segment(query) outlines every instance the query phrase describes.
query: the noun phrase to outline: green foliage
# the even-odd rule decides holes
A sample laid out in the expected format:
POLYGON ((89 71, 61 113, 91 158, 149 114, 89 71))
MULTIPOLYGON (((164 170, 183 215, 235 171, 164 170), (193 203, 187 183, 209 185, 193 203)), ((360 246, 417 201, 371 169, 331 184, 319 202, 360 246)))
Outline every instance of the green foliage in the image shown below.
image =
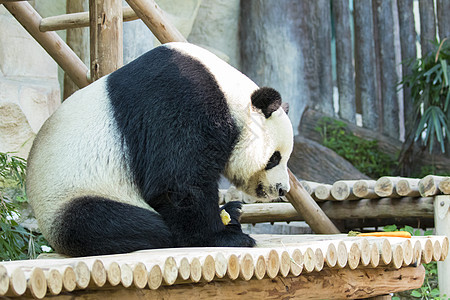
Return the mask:
MULTIPOLYGON (((423 285, 418 289, 402 292, 397 294, 397 295, 391 298, 394 300, 399 300, 404 298, 411 299, 419 298, 420 299, 433 299, 440 300, 440 292, 438 287, 437 262, 431 262, 427 264, 423 264, 425 268, 425 279, 423 285)), ((414 236, 426 236, 431 235, 435 232, 433 230, 429 230, 423 231, 419 229, 415 229, 410 226, 406 226, 398 229, 396 225, 387 225, 389 226, 384 226, 383 230, 387 232, 399 231, 406 231, 410 233, 414 236)))
POLYGON ((320 120, 315 130, 321 134, 322 138, 322 144, 331 149, 354 165, 359 170, 363 173, 373 178, 378 178, 392 173, 397 163, 388 155, 380 151, 377 140, 366 140, 356 136, 347 129, 347 125, 343 122, 326 117, 320 120))
POLYGON ((47 245, 47 243, 41 234, 38 234, 28 231, 17 222, 20 216, 20 208, 26 201, 26 197, 24 185, 26 176, 26 161, 21 158, 13 156, 7 153, 0 153, 0 260, 15 260, 20 259, 35 258, 38 254, 42 252, 41 246, 47 245))
POLYGON ((449 105, 450 101, 450 85, 449 81, 450 75, 450 40, 444 39, 440 44, 436 41, 435 50, 424 57, 406 63, 410 65, 412 71, 411 75, 404 77, 400 84, 404 87, 410 87, 412 99, 417 120, 420 120, 414 125, 415 135, 415 142, 420 141, 432 151, 436 140, 439 144, 442 152, 445 152, 445 140, 450 141, 449 121, 450 115, 449 105))

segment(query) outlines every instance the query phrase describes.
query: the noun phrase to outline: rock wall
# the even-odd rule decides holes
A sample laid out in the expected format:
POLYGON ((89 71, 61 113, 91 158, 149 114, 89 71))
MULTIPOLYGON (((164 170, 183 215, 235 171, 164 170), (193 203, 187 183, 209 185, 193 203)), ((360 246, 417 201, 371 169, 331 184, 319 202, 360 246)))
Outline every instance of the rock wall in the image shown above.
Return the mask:
POLYGON ((42 48, 21 26, 9 13, 4 7, 0 5, 0 128, 0 152, 13 152, 17 155, 26 158, 31 147, 33 139, 43 123, 58 106, 60 102, 60 90, 58 80, 58 66, 42 48))

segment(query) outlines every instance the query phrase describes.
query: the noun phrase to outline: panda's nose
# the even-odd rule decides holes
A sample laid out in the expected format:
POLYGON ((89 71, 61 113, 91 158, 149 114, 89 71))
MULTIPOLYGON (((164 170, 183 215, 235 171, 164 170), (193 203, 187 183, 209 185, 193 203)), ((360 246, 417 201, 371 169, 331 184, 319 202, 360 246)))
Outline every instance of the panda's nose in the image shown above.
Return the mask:
POLYGON ((282 197, 286 195, 287 191, 282 188, 279 188, 279 196, 282 197))

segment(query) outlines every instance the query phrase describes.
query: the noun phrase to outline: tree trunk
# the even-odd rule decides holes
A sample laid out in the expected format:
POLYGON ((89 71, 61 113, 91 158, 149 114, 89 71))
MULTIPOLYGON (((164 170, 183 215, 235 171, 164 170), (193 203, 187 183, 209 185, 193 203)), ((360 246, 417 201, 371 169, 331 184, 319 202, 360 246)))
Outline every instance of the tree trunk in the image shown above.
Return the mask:
MULTIPOLYGON (((86 65, 89 65, 89 29, 90 28, 86 27, 79 28, 67 29, 66 43, 78 56, 86 65)), ((66 7, 66 11, 68 14, 71 13, 84 12, 89 10, 88 0, 67 0, 66 7)), ((63 99, 67 98, 72 94, 79 89, 78 87, 70 78, 65 72, 64 75, 64 82, 63 99)))
POLYGON ((350 21, 349 1, 333 0, 332 3, 333 15, 335 27, 336 55, 336 63, 337 83, 339 94, 339 117, 352 123, 356 123, 355 116, 356 112, 355 105, 355 88, 354 77, 353 54, 350 21))
POLYGON ((419 0, 420 22, 420 39, 421 43, 422 57, 425 57, 428 53, 432 51, 433 47, 433 43, 436 38, 436 28, 435 19, 434 0, 419 0))
POLYGON ((353 179, 369 179, 369 177, 356 169, 353 165, 330 149, 314 141, 302 136, 296 136, 294 142, 294 149, 289 161, 289 167, 292 171, 299 179, 331 184, 338 180, 353 179))
POLYGON ((355 89, 356 101, 361 103, 363 124, 367 128, 375 129, 379 128, 379 112, 377 107, 376 86, 376 67, 374 38, 373 17, 371 0, 360 0, 354 2, 354 17, 355 39, 355 76, 356 80, 355 89))
POLYGON ((394 26, 392 10, 392 0, 375 0, 378 40, 379 47, 377 53, 379 53, 380 67, 379 73, 380 75, 382 110, 382 132, 386 135, 398 139, 399 137, 399 111, 397 95, 397 84, 398 80, 396 72, 394 38, 394 26))
POLYGON ((442 41, 445 37, 450 38, 450 1, 446 0, 436 0, 437 6, 437 16, 439 36, 440 41, 442 41))

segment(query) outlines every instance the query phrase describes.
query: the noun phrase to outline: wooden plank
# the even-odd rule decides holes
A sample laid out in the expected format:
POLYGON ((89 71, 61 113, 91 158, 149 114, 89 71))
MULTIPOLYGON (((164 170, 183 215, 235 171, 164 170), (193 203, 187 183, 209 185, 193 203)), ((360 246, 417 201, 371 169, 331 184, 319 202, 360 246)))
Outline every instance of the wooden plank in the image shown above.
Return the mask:
MULTIPOLYGON (((48 17, 41 20, 39 28, 41 32, 49 31, 62 30, 74 28, 89 27, 90 24, 89 19, 89 12, 77 12, 75 13, 69 13, 64 15, 54 16, 48 17)), ((136 20, 140 18, 136 14, 130 7, 127 6, 122 8, 123 22, 136 20)))
POLYGON ((351 31, 349 1, 333 0, 332 3, 333 15, 335 27, 336 53, 336 65, 337 81, 339 96, 339 117, 351 123, 356 123, 355 98, 354 70, 353 63, 353 56, 351 31))
POLYGON ((55 299, 73 299, 73 297, 81 297, 85 299, 203 299, 235 299, 240 296, 246 299, 282 299, 287 298, 310 299, 353 299, 373 297, 379 295, 407 290, 420 287, 424 279, 425 271, 423 266, 410 267, 393 270, 389 268, 363 269, 352 270, 348 269, 328 269, 321 272, 314 272, 297 277, 291 276, 284 278, 279 276, 272 279, 268 278, 248 281, 239 280, 231 281, 215 281, 208 283, 201 283, 186 285, 176 285, 168 287, 162 287, 157 290, 131 288, 127 289, 119 288, 112 288, 97 290, 76 291, 69 294, 51 297, 55 299))
POLYGON ((122 0, 89 0, 90 26, 90 49, 91 77, 94 81, 120 68, 123 64, 123 45, 122 0))
POLYGON ((130 7, 135 11, 137 15, 149 28, 161 43, 176 42, 188 42, 183 35, 178 31, 176 27, 169 22, 163 10, 158 6, 154 0, 126 0, 130 7))
MULTIPOLYGON (((317 204, 330 219, 343 220, 350 219, 373 218, 433 218, 433 197, 421 198, 406 197, 393 199, 388 198, 341 201, 329 201, 317 204)), ((243 212, 241 220, 242 223, 277 222, 290 221, 304 221, 303 216, 298 214, 294 207, 289 203, 265 203, 263 204, 246 204, 242 207, 243 212)))
POLYGON ((396 71, 394 37, 394 25, 392 9, 392 4, 393 0, 375 0, 374 4, 376 8, 375 13, 377 21, 378 47, 378 55, 380 66, 379 74, 380 78, 380 84, 382 108, 382 132, 386 135, 396 139, 399 137, 399 109, 397 95, 397 84, 398 80, 396 71))
POLYGON ((80 88, 86 86, 90 83, 87 78, 88 69, 84 64, 60 37, 54 32, 47 32, 43 33, 39 31, 39 26, 41 18, 40 16, 28 2, 12 2, 3 4, 6 8, 45 50, 71 78, 80 88))
POLYGON ((376 67, 374 37, 373 14, 371 0, 361 1, 354 1, 355 54, 355 85, 356 101, 361 103, 362 111, 362 116, 363 126, 376 131, 379 126, 379 111, 377 106, 376 67))
POLYGON ((293 173, 288 169, 290 185, 291 187, 289 192, 287 193, 286 198, 291 202, 292 206, 296 209, 298 213, 304 216, 305 220, 311 228, 315 233, 340 233, 340 232, 318 205, 312 198, 305 190, 299 182, 293 173))
POLYGON ((420 24, 420 39, 422 54, 421 56, 424 57, 428 53, 432 51, 433 47, 433 43, 436 38, 436 26, 435 19, 434 0, 419 0, 420 24))

